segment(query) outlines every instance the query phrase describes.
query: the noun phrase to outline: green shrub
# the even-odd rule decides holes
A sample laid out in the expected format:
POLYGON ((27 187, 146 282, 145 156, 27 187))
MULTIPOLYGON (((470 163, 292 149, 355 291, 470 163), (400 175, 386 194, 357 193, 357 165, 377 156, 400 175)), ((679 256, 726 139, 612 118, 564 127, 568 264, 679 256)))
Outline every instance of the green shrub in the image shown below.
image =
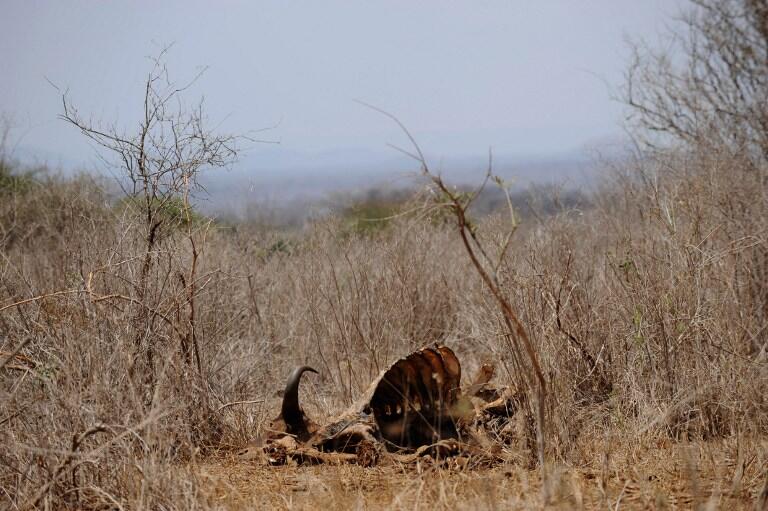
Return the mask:
POLYGON ((398 213, 400 209, 400 204, 387 202, 375 201, 369 201, 356 204, 343 210, 342 215, 347 225, 350 232, 360 235, 374 235, 382 231, 390 224, 392 217, 398 213))
POLYGON ((34 177, 35 172, 31 171, 26 171, 20 170, 18 166, 4 159, 0 159, 0 195, 23 194, 27 192, 35 185, 36 181, 34 177))
MULTIPOLYGON (((165 226, 172 226, 183 227, 200 225, 207 221, 206 217, 194 210, 193 206, 187 206, 181 197, 172 197, 163 201, 159 199, 153 199, 150 205, 154 216, 161 220, 165 226)), ((134 196, 122 199, 117 203, 117 208, 122 210, 129 208, 142 214, 146 213, 147 203, 143 197, 134 196)))

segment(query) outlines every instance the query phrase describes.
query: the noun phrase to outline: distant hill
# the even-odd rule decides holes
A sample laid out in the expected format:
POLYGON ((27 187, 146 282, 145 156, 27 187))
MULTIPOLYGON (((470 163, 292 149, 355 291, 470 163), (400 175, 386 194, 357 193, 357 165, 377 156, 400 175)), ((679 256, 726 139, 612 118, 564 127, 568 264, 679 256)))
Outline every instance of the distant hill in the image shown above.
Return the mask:
MULTIPOLYGON (((275 148, 252 153, 241 160, 236 169, 207 173, 200 179, 208 194, 200 199, 199 207, 208 213, 241 218, 253 215, 254 211, 289 214, 293 219, 309 217, 315 211, 321 210, 333 194, 360 194, 373 189, 409 188, 418 184, 418 163, 406 156, 393 151, 388 154, 373 154, 358 150, 305 154, 293 153, 275 148)), ((526 157, 494 156, 493 168, 494 173, 511 182, 515 188, 525 188, 532 184, 563 184, 567 189, 587 184, 594 173, 588 157, 574 153, 549 157, 526 157)), ((440 171, 447 181, 462 186, 471 186, 480 182, 487 167, 487 155, 446 159, 433 158, 433 170, 440 171)))
MULTIPOLYGON (((266 144, 245 152, 231 170, 219 169, 203 172, 200 181, 206 191, 196 196, 197 208, 208 214, 239 219, 268 216, 271 223, 298 223, 314 215, 323 214, 335 208, 341 197, 358 198, 376 190, 388 191, 412 189, 420 184, 418 163, 406 155, 387 147, 380 150, 345 148, 313 153, 295 151, 280 145, 266 144)), ((532 185, 561 185, 566 189, 574 189, 589 183, 594 174, 593 165, 584 153, 572 152, 547 156, 527 156, 493 155, 493 171, 513 185, 513 191, 521 191, 532 185)), ((464 187, 476 186, 483 177, 488 164, 488 154, 447 157, 427 154, 433 171, 439 171, 449 183, 464 187)), ((86 170, 110 176, 112 172, 106 171, 94 152, 86 164, 46 150, 19 145, 12 156, 27 166, 45 166, 64 175, 86 170)), ((484 211, 500 200, 491 193, 484 195, 488 200, 484 211)))

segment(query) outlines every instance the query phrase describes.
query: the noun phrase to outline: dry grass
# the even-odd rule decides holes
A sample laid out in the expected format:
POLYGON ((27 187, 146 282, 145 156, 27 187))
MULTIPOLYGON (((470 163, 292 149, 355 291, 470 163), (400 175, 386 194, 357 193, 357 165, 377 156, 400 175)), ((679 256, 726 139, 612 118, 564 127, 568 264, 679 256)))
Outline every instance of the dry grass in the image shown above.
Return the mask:
MULTIPOLYGON (((609 508, 708 505, 742 508, 756 503, 768 480, 768 199, 765 172, 740 161, 738 155, 707 149, 621 163, 604 180, 591 210, 570 210, 522 222, 499 269, 501 287, 535 340, 549 387, 546 484, 544 490, 530 442, 516 445, 518 464, 473 471, 430 467, 263 467, 235 461, 228 453, 252 440, 275 414, 286 373, 294 366, 308 362, 322 373, 304 388, 307 413, 319 421, 342 410, 384 366, 413 349, 439 340, 455 350, 468 374, 487 359, 498 363, 500 380, 514 383, 519 376, 508 348, 502 316, 468 263, 454 229, 438 220, 403 216, 373 234, 357 235, 333 218, 289 234, 249 226, 177 225, 154 248, 145 290, 140 287, 145 245, 138 215, 129 207, 110 207, 98 186, 88 180, 44 180, 28 190, 0 192, 0 408, 0 500, 2 507, 203 509, 239 507, 315 508, 329 505, 360 508, 609 508), (191 335, 199 346, 200 369, 188 358, 191 335), (190 235, 200 253, 193 273, 190 235)), ((501 215, 482 220, 477 233, 487 247, 500 248, 510 225, 501 215)))
POLYGON ((655 442, 640 442, 629 446, 618 441, 590 444, 590 456, 595 456, 593 463, 578 467, 559 465, 553 467, 544 492, 539 473, 514 465, 478 470, 437 468, 427 462, 416 467, 386 466, 367 469, 352 465, 336 467, 270 467, 239 461, 225 456, 194 463, 190 469, 205 496, 214 504, 232 508, 314 509, 327 507, 377 509, 523 509, 547 507, 557 509, 637 508, 684 509, 700 504, 725 509, 749 507, 762 489, 767 444, 742 440, 740 447, 735 440, 676 444, 660 439, 655 442))

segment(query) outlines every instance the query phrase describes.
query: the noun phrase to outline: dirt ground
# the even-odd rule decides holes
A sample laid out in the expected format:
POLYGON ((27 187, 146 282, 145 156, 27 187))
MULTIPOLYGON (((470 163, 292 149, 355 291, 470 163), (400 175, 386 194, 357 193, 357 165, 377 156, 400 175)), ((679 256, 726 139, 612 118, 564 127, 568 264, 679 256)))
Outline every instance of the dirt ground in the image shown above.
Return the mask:
POLYGON ((768 464, 766 460, 768 441, 764 440, 746 447, 730 442, 662 445, 650 451, 647 446, 617 445, 617 450, 586 467, 554 466, 550 468, 546 488, 542 488, 540 471, 513 465, 476 469, 438 467, 428 458, 410 466, 386 462, 370 469, 353 465, 266 466, 256 461, 241 461, 233 453, 199 461, 192 468, 200 488, 213 506, 228 509, 264 508, 275 509, 600 509, 768 509, 768 464))

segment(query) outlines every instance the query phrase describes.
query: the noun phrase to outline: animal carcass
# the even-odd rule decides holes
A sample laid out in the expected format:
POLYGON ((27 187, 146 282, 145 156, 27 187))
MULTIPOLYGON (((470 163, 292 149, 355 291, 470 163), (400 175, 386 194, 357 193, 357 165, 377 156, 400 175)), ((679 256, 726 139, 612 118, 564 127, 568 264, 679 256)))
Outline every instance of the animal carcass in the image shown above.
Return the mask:
POLYGON ((305 415, 299 403, 298 393, 301 377, 306 372, 317 372, 305 365, 294 370, 288 379, 279 416, 272 421, 264 438, 239 453, 243 457, 262 457, 272 464, 280 464, 291 458, 299 461, 322 462, 352 461, 365 465, 373 464, 383 455, 407 461, 423 454, 431 454, 443 457, 469 451, 488 453, 488 438, 483 429, 490 419, 501 417, 508 418, 516 412, 522 401, 508 389, 489 386, 489 381, 493 373, 492 366, 483 366, 472 384, 461 393, 461 366, 454 352, 446 346, 425 347, 397 361, 379 375, 353 405, 322 427, 305 415))

